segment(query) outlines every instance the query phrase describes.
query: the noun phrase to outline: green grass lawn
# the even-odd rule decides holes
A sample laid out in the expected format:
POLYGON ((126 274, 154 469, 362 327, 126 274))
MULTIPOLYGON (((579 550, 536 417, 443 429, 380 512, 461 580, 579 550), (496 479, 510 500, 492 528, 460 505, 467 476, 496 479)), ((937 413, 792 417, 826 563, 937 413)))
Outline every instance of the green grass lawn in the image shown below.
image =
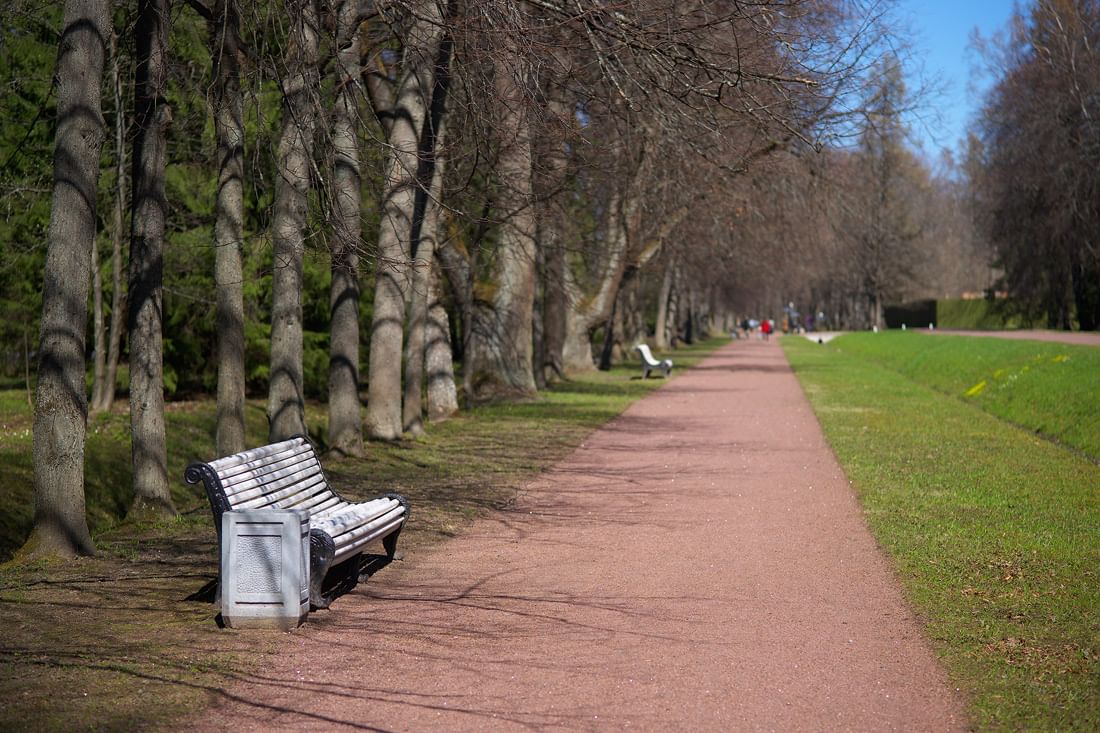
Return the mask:
MULTIPOLYGON (((238 676, 261 667, 286 636, 217 629, 211 604, 186 599, 216 576, 215 533, 202 488, 185 485, 181 474, 189 461, 213 457, 214 403, 202 401, 170 404, 167 412, 169 468, 179 519, 137 526, 123 519, 131 497, 128 416, 122 411, 96 418, 90 426, 86 461, 88 516, 99 551, 97 556, 66 563, 0 564, 0 622, 4 629, 0 658, 0 730, 146 729, 171 726, 187 713, 215 699, 238 676)), ((406 553, 460 532, 470 521, 491 508, 508 506, 525 480, 566 455, 592 431, 667 380, 640 380, 640 367, 633 361, 606 372, 593 372, 556 385, 527 403, 494 405, 465 411, 445 423, 429 426, 425 439, 369 445, 364 460, 322 461, 336 489, 351 498, 369 498, 390 490, 409 497, 413 516, 400 539, 406 553)), ((0 393, 0 559, 8 559, 28 533, 32 516, 30 413, 24 392, 0 393)), ((692 366, 727 339, 717 339, 673 352, 678 370, 692 366)), ((267 428, 261 402, 248 406, 249 444, 263 444, 267 428)), ((322 436, 326 420, 323 405, 309 405, 307 420, 312 436, 322 436)))
POLYGON ((900 578, 952 678, 970 699, 972 720, 980 730, 1100 730, 1100 465, 1079 451, 1093 452, 1099 443, 1096 352, 1064 346, 956 337, 937 339, 910 334, 847 335, 824 347, 796 337, 782 342, 832 446, 862 502, 872 531, 897 565, 900 578), (1075 450, 1035 435, 1035 430, 1080 448, 1075 450))

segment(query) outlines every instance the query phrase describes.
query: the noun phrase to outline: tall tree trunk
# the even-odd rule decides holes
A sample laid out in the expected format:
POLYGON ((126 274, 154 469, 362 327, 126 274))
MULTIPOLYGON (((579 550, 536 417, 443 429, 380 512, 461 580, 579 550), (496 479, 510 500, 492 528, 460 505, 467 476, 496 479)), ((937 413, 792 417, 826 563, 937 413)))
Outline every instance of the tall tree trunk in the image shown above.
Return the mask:
POLYGON ((274 265, 272 294, 271 361, 268 406, 269 440, 275 442, 306 432, 304 409, 302 278, 308 194, 316 116, 314 95, 318 86, 317 71, 319 30, 317 9, 314 0, 286 0, 287 12, 292 26, 285 55, 285 76, 283 80, 282 129, 277 152, 274 212, 272 221, 274 265))
POLYGON ((357 132, 360 66, 360 40, 357 3, 344 0, 336 8, 336 40, 338 51, 336 67, 336 97, 333 108, 332 133, 334 157, 332 205, 333 249, 332 258, 329 390, 329 444, 333 450, 345 455, 362 456, 363 450, 359 388, 359 294, 358 273, 361 230, 360 207, 360 166, 357 132))
POLYGON ((490 298, 476 302, 472 312, 473 320, 464 366, 466 395, 475 402, 504 398, 525 398, 536 394, 532 366, 532 324, 535 278, 535 249, 532 198, 532 152, 529 122, 523 85, 527 76, 526 65, 513 39, 508 39, 496 66, 494 78, 497 125, 501 145, 496 170, 499 188, 498 205, 503 215, 493 275, 494 290, 490 298))
POLYGON ((647 169, 645 147, 634 164, 634 172, 622 190, 614 192, 609 200, 606 230, 607 253, 600 284, 595 293, 587 297, 576 287, 569 272, 564 275, 570 308, 567 312, 563 358, 567 370, 582 371, 592 368, 591 337, 595 329, 608 320, 622 287, 653 259, 660 251, 665 240, 690 211, 687 205, 681 206, 666 215, 658 228, 647 239, 642 236, 642 203, 641 196, 647 169))
POLYGON ((121 354, 127 299, 123 284, 124 261, 122 249, 126 200, 125 133, 126 127, 122 88, 122 78, 117 47, 117 34, 112 34, 111 41, 112 56, 111 73, 113 87, 115 114, 116 188, 112 217, 111 233, 112 299, 108 341, 105 386, 100 402, 94 406, 94 410, 109 412, 113 404, 117 382, 117 374, 121 354))
POLYGON ((215 272, 218 367, 217 400, 216 450, 218 457, 242 452, 246 447, 245 408, 245 348, 242 253, 244 205, 243 196, 243 148, 244 144, 243 111, 239 73, 239 15, 237 0, 218 0, 209 28, 214 66, 215 85, 212 98, 218 165, 218 184, 215 227, 215 272))
POLYGON ((135 110, 138 133, 134 144, 130 274, 129 282, 130 384, 131 430, 134 495, 131 515, 175 515, 168 484, 163 385, 162 289, 166 209, 165 190, 166 134, 172 115, 166 99, 168 26, 170 19, 169 0, 140 0, 136 30, 137 67, 135 81, 135 110))
POLYGON ((109 332, 103 324, 102 281, 99 269, 100 264, 98 250, 93 254, 95 301, 95 347, 96 357, 95 374, 90 410, 92 414, 109 411, 113 403, 119 357, 123 316, 125 305, 122 290, 122 244, 125 198, 125 118, 122 95, 122 83, 116 34, 112 32, 110 39, 110 68, 115 114, 114 124, 115 136, 114 144, 116 177, 115 194, 110 228, 112 279, 112 299, 109 332))
POLYGON ((448 313, 442 302, 442 276, 439 270, 438 262, 433 262, 430 282, 428 314, 425 331, 425 355, 427 414, 430 422, 437 422, 447 419, 458 411, 457 390, 454 377, 454 370, 448 313))
POLYGON ((593 332, 611 317, 622 276, 625 270, 628 245, 627 231, 624 225, 622 194, 617 190, 610 197, 605 231, 606 251, 602 277, 594 294, 587 296, 576 284, 571 272, 565 272, 565 289, 568 300, 564 342, 562 352, 564 367, 567 372, 581 372, 591 370, 594 365, 591 343, 593 332))
POLYGON ((89 416, 97 411, 96 406, 102 402, 102 396, 106 388, 106 344, 107 340, 104 310, 103 288, 98 241, 98 237, 93 237, 91 264, 92 276, 93 342, 93 380, 89 416))
POLYGON ((433 84, 433 71, 443 31, 443 16, 436 0, 420 0, 411 11, 412 18, 394 98, 394 109, 387 115, 379 109, 379 116, 390 120, 382 195, 382 214, 380 226, 371 335, 367 416, 367 433, 371 439, 394 440, 401 436, 403 427, 401 371, 405 302, 419 168, 419 144, 433 84))
POLYGON ((653 331, 653 347, 660 351, 669 348, 669 299, 672 295, 672 273, 675 269, 675 260, 670 256, 668 263, 664 265, 664 275, 661 279, 661 287, 657 293, 657 324, 653 331))
POLYGON ((413 281, 409 299, 409 332, 405 353, 405 371, 403 421, 404 430, 415 436, 423 433, 422 416, 422 393, 424 388, 427 334, 435 249, 437 244, 443 186, 446 102, 450 84, 451 39, 447 35, 440 44, 436 61, 430 113, 421 137, 420 186, 416 194, 411 242, 413 253, 413 281))
POLYGON ((616 324, 617 298, 612 307, 612 311, 609 315, 604 325, 605 330, 604 335, 604 339, 598 364, 598 369, 602 371, 610 371, 615 341, 616 324))
POLYGON ((569 306, 565 275, 566 269, 565 250, 559 226, 563 214, 555 204, 562 198, 559 194, 565 183, 568 170, 568 158, 561 130, 563 126, 572 126, 575 112, 566 101, 566 92, 558 79, 552 78, 547 81, 547 117, 535 142, 536 170, 535 181, 538 259, 541 278, 540 319, 541 328, 536 345, 536 380, 540 389, 551 379, 565 379, 563 352, 566 336, 566 313, 569 306))
POLYGON ((66 0, 57 62, 58 104, 53 170, 53 185, 44 282, 37 391, 33 427, 34 487, 34 529, 19 554, 27 556, 94 554, 94 547, 86 521, 83 471, 87 408, 85 386, 85 333, 92 246, 96 225, 96 201, 100 153, 106 128, 101 112, 100 85, 110 24, 110 3, 105 0, 66 0))

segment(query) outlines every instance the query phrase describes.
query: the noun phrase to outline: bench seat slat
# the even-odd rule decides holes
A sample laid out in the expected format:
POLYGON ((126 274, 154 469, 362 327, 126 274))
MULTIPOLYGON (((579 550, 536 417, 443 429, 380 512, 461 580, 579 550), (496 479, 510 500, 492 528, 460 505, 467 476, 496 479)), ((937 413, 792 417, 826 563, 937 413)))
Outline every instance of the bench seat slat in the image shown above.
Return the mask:
POLYGON ((360 551, 364 546, 377 539, 386 536, 406 520, 403 506, 399 508, 383 515, 370 522, 342 535, 337 543, 336 562, 360 551))
POLYGON ((334 538, 344 533, 391 511, 396 507, 400 507, 400 503, 393 499, 387 498, 381 498, 370 501, 352 505, 339 512, 320 517, 315 521, 311 520, 311 527, 321 529, 334 538))
POLYGON ((328 508, 340 503, 340 499, 333 494, 328 494, 320 493, 307 498, 297 503, 282 502, 281 508, 286 509, 309 510, 312 516, 318 514, 328 508))
POLYGON ((232 474, 218 473, 223 485, 231 486, 239 482, 253 478, 260 479, 271 473, 288 470, 298 470, 311 467, 315 470, 320 471, 320 467, 313 455, 306 454, 301 454, 290 456, 279 456, 277 460, 265 463, 253 462, 236 467, 232 474))
POLYGON ((299 454, 304 453, 313 454, 312 448, 303 438, 298 438, 264 446, 214 460, 207 464, 220 475, 231 475, 236 467, 249 462, 267 462, 274 456, 281 454, 299 454))
POLYGON ((268 475, 260 479, 251 479, 227 488, 226 493, 228 499, 235 506, 240 503, 247 501, 261 495, 277 494, 287 487, 297 484, 312 484, 318 482, 327 484, 322 473, 311 469, 304 468, 296 470, 288 470, 268 475))
POLYGON ((241 502, 235 502, 235 508, 246 509, 254 509, 267 507, 285 509, 309 499, 319 494, 325 499, 333 494, 321 478, 313 478, 307 481, 291 483, 275 492, 263 492, 256 494, 241 502))

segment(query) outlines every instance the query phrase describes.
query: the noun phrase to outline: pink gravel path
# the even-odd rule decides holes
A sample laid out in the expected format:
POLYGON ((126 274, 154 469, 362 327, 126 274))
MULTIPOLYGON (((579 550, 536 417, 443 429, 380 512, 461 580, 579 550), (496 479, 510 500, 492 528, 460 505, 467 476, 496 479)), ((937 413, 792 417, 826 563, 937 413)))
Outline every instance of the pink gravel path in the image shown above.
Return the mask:
POLYGON ((934 658, 846 481, 777 343, 740 341, 723 348, 697 368, 680 374, 585 441, 573 455, 528 486, 515 507, 478 522, 464 535, 392 565, 293 634, 271 668, 243 680, 184 728, 203 730, 479 730, 946 731, 967 729, 961 701, 934 658))

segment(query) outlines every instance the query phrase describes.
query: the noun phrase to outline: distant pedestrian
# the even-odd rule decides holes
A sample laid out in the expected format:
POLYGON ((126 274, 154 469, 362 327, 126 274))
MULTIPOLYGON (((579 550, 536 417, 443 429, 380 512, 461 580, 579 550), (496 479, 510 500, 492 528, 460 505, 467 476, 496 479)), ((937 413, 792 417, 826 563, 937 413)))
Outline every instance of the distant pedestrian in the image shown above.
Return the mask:
POLYGON ((761 323, 761 329, 762 337, 764 341, 768 341, 771 332, 773 327, 770 319, 764 319, 761 323))

